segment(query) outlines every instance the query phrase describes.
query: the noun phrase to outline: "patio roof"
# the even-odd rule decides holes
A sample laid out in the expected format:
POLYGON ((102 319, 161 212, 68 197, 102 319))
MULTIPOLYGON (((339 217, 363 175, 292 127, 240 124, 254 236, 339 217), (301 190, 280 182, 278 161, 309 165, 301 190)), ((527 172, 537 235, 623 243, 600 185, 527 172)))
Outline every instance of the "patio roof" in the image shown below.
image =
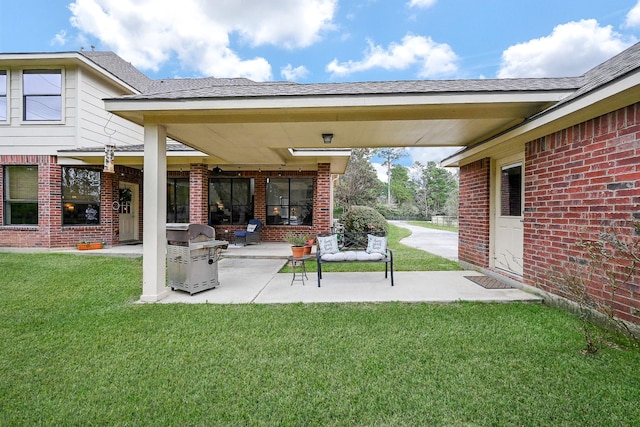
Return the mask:
POLYGON ((316 149, 330 147, 323 143, 322 134, 329 133, 334 135, 330 148, 468 146, 497 134, 550 107, 571 94, 581 86, 582 78, 482 80, 419 81, 301 84, 282 82, 259 83, 244 79, 207 79, 156 80, 145 93, 105 100, 106 108, 115 114, 141 125, 148 124, 165 126, 169 137, 210 156, 212 162, 222 165, 302 165, 303 161, 293 155, 295 149, 316 149))

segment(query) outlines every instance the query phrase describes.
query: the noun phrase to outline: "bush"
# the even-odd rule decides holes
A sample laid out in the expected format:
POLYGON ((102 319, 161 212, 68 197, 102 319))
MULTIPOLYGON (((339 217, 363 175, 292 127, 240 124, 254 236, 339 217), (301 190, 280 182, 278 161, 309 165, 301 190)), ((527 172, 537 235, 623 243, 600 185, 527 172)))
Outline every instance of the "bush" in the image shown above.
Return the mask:
POLYGON ((387 233, 387 222, 383 215, 382 215, 373 208, 364 206, 352 206, 343 216, 341 221, 345 227, 345 231, 362 232, 370 232, 375 231, 387 233))

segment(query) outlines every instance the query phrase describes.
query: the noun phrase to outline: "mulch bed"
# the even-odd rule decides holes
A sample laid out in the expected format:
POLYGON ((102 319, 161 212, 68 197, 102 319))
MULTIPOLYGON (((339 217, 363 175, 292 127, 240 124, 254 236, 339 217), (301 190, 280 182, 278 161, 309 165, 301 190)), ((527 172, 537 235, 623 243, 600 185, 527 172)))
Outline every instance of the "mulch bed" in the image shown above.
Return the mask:
POLYGON ((487 289, 509 289, 513 287, 505 283, 496 279, 490 277, 484 276, 464 276, 464 277, 481 286, 487 289))

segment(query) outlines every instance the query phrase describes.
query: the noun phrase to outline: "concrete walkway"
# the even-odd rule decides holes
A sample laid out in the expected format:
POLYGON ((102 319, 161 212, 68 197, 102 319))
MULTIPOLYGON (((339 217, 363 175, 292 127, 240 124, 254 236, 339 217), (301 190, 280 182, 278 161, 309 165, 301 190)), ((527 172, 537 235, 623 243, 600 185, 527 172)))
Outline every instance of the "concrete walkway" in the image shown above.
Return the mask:
POLYGON ((400 240, 400 243, 423 250, 427 252, 432 253, 451 260, 458 261, 458 233, 454 232, 432 229, 424 227, 411 225, 404 221, 389 221, 390 223, 403 228, 409 229, 412 233, 409 237, 400 240))

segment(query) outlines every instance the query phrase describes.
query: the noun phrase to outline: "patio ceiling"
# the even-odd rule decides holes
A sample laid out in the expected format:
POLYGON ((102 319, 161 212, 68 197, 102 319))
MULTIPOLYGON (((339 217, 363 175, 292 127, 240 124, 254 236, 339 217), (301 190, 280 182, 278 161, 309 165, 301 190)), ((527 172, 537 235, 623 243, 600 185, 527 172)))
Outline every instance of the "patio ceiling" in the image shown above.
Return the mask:
POLYGON ((320 153, 314 156, 295 156, 292 149, 470 146, 500 133, 557 102, 570 92, 565 89, 545 91, 438 93, 366 95, 241 97, 172 99, 139 96, 104 100, 108 111, 139 124, 160 124, 166 127, 168 136, 212 157, 207 161, 221 165, 254 165, 259 167, 278 166, 307 169, 330 158, 330 153, 320 153), (322 133, 331 133, 335 136, 329 146, 322 142, 322 133))

